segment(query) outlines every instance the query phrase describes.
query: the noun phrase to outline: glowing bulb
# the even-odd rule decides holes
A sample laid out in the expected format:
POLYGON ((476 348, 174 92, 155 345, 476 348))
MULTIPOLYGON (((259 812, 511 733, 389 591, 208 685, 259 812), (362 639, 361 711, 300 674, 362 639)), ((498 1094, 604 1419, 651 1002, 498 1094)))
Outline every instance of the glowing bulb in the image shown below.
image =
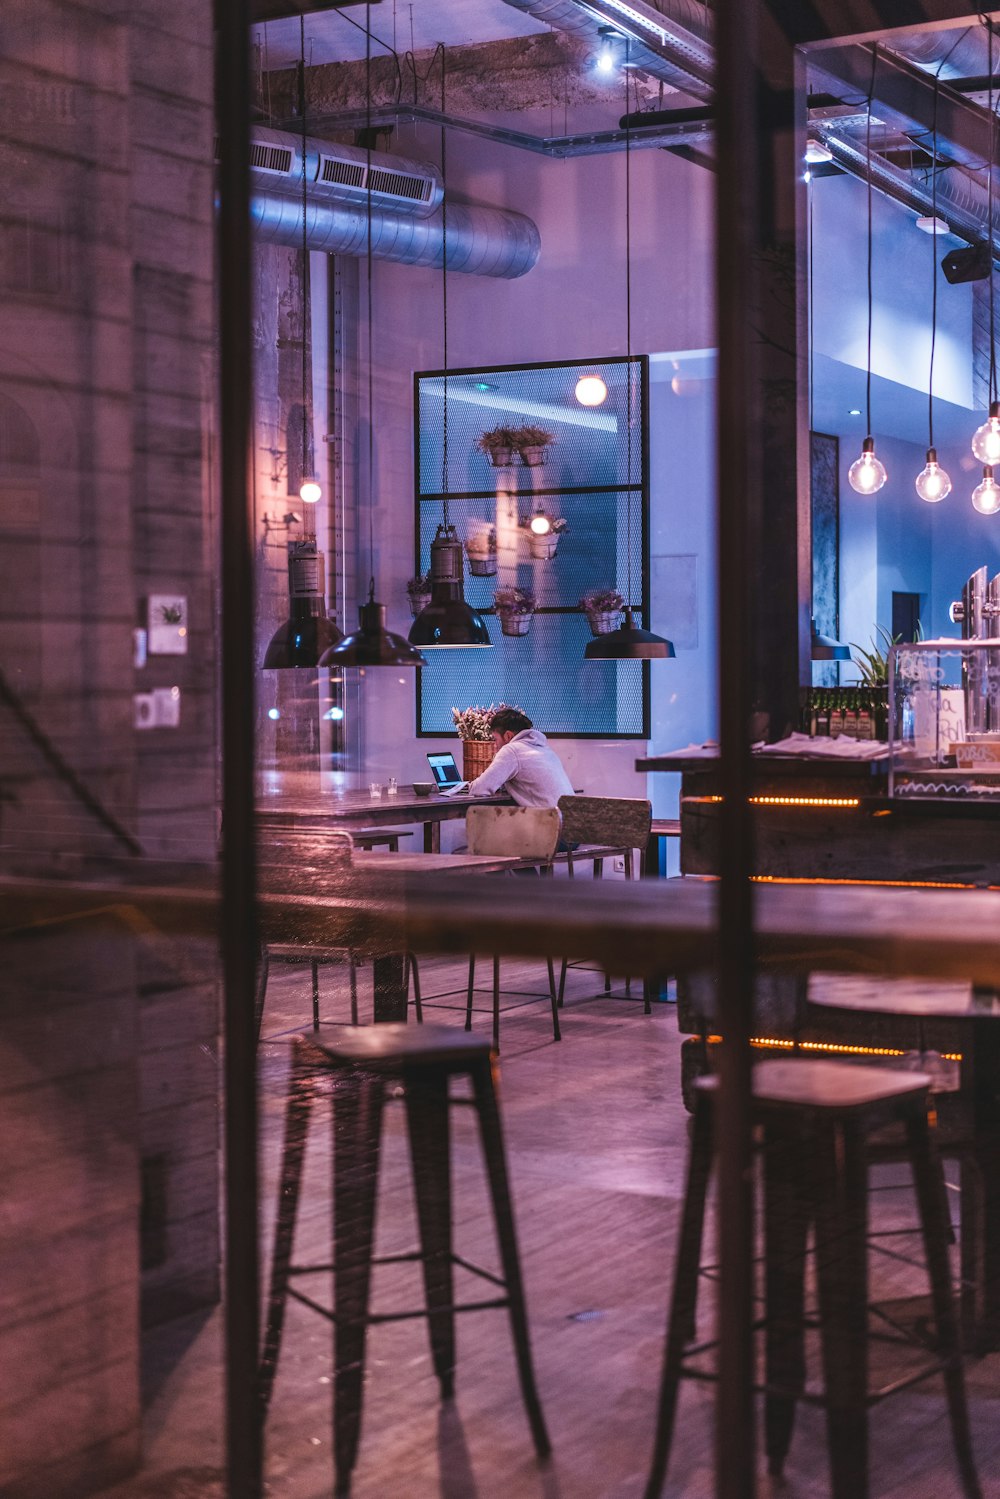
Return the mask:
POLYGON ((344 710, 338 706, 334 706, 327 710, 324 716, 327 720, 340 721, 344 719, 344 710))
POLYGON ((861 456, 851 465, 848 474, 848 480, 852 488, 860 494, 869 495, 876 493, 886 483, 887 475, 885 467, 875 455, 874 440, 870 435, 864 439, 861 456))
POLYGON ((268 716, 270 720, 279 720, 281 715, 279 708, 273 707, 268 710, 268 716))
POLYGON ((321 485, 315 477, 309 476, 303 478, 299 491, 300 497, 304 503, 315 504, 320 500, 322 493, 321 485))
POLYGON ((952 485, 949 475, 938 465, 936 450, 929 447, 926 456, 926 464, 917 477, 915 483, 916 492, 923 501, 934 504, 942 500, 950 493, 952 485))
POLYGON ((977 460, 985 465, 993 465, 1000 462, 1000 402, 995 401, 990 404, 988 419, 975 432, 972 439, 972 451, 977 460))
POLYGON ((532 517, 529 523, 529 528, 533 534, 540 536, 549 533, 551 529, 551 522, 548 516, 542 513, 538 513, 532 517))
POLYGON ((600 75, 606 77, 612 75, 615 69, 615 57, 614 50, 610 42, 605 41, 595 59, 595 71, 600 75))
POLYGON ((605 400, 608 394, 606 384, 599 375, 584 375, 578 381, 575 388, 575 397, 580 404, 589 407, 595 407, 601 405, 605 400))
POLYGON ((972 492, 972 505, 980 514, 991 515, 1000 510, 1000 488, 995 481, 992 466, 985 465, 983 471, 983 480, 972 492))

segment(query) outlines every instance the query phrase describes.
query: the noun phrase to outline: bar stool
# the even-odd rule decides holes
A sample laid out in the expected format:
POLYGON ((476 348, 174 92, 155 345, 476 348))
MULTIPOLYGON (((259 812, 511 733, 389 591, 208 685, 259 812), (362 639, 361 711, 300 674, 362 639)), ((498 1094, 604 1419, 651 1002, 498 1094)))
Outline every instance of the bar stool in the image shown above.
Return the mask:
POLYGON ((351 830, 351 835, 354 847, 362 850, 369 851, 377 847, 385 847, 390 854, 398 852, 400 839, 413 837, 413 831, 393 830, 363 828, 351 830))
POLYGON ((427 1316, 434 1367, 443 1401, 453 1397, 455 1362, 454 1313, 507 1307, 522 1394, 537 1455, 545 1459, 551 1448, 535 1383, 501 1127, 489 1043, 449 1027, 381 1024, 348 1031, 326 1028, 295 1037, 287 1098, 284 1144, 265 1339, 258 1386, 263 1411, 269 1403, 279 1355, 286 1302, 290 1295, 334 1323, 334 1457, 337 1495, 347 1495, 357 1456, 361 1419, 366 1334, 369 1323, 427 1316), (478 1119, 502 1266, 500 1277, 453 1253, 448 1102, 472 1104, 478 1119), (378 1177, 382 1112, 388 1090, 403 1084, 421 1250, 377 1259, 372 1254, 378 1177), (324 1087, 333 1093, 333 1264, 295 1267, 291 1260, 304 1154, 313 1103, 324 1087), (368 1311, 372 1265, 399 1261, 421 1261, 426 1304, 417 1311, 378 1314, 368 1311), (460 1265, 501 1292, 487 1299, 455 1304, 453 1266, 460 1265), (324 1307, 289 1284, 293 1277, 333 1270, 333 1308, 324 1307), (451 1077, 466 1077, 471 1081, 472 1099, 448 1099, 451 1077))
MULTIPOLYGON (((311 980, 312 1024, 315 1031, 321 1024, 319 978, 320 968, 345 963, 348 968, 350 1000, 350 1022, 354 1027, 359 1024, 357 969, 362 960, 358 953, 352 949, 311 944, 262 943, 258 962, 255 998, 256 1035, 259 1043, 267 986, 272 963, 291 965, 310 964, 311 980)), ((406 990, 408 1005, 411 983, 417 1024, 424 1024, 418 962, 415 954, 406 952, 403 985, 406 990)))
MULTIPOLYGON (((753 1071, 753 1116, 764 1166, 765 1316, 765 1424, 765 1441, 770 1473, 780 1478, 790 1444, 797 1401, 825 1404, 833 1499, 869 1499, 867 1405, 930 1374, 942 1371, 962 1491, 970 1499, 981 1499, 970 1438, 963 1373, 947 1255, 948 1232, 940 1187, 940 1171, 927 1123, 928 1078, 881 1068, 808 1060, 760 1062, 753 1071), (871 1134, 891 1123, 903 1124, 917 1198, 937 1334, 937 1357, 916 1373, 881 1391, 868 1390, 867 1177, 866 1145, 871 1134), (820 1396, 806 1395, 804 1284, 806 1245, 810 1223, 814 1232, 825 1392, 820 1396)), ((644 1499, 659 1499, 666 1473, 681 1378, 693 1376, 685 1361, 715 1345, 706 1342, 688 1350, 694 1336, 704 1212, 713 1154, 711 1103, 718 1079, 708 1076, 697 1081, 689 1165, 666 1342, 653 1459, 644 1499)))

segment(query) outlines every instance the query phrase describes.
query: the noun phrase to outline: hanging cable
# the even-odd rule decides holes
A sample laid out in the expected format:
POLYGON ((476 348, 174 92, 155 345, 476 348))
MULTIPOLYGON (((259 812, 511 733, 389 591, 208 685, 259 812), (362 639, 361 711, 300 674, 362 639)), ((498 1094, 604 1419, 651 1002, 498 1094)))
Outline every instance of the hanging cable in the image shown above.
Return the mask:
POLYGON ((994 52, 994 27, 989 15, 980 17, 988 31, 988 95, 989 141, 987 165, 988 210, 987 215, 987 243, 989 255, 989 321, 990 325, 989 410, 987 419, 972 435, 972 453, 983 466, 983 482, 973 490, 972 503, 981 513, 994 514, 1000 506, 1000 489, 995 482, 993 469, 1000 461, 1000 402, 998 398, 996 349, 995 296, 994 176, 996 151, 996 119, 993 82, 994 52))
POLYGON ((867 338, 866 361, 866 435, 863 442, 861 454, 851 465, 848 471, 848 482, 855 492, 867 496, 877 493, 886 482, 887 474, 884 466, 876 456, 874 438, 872 434, 871 405, 873 311, 873 179, 871 149, 872 106, 875 88, 878 48, 877 43, 872 46, 871 74, 866 106, 867 270, 867 338))
POLYGON ((938 266, 937 231, 938 131, 939 68, 934 80, 932 124, 932 204, 931 256, 932 276, 932 317, 928 393, 928 443, 925 465, 916 478, 915 486, 918 497, 928 503, 938 503, 950 493, 952 485, 949 475, 938 463, 934 439, 933 419, 934 401, 934 370, 936 341, 938 266))
POLYGON ((369 539, 369 601, 374 600, 374 538, 373 515, 374 508, 373 453, 374 406, 373 399, 373 291, 372 202, 371 53, 371 10, 369 2, 366 7, 366 180, 367 206, 366 265, 367 273, 367 384, 368 406, 368 497, 369 539))
POLYGON ((440 90, 442 122, 441 128, 442 218, 442 309, 443 331, 443 364, 444 370, 443 389, 442 476, 443 508, 444 523, 447 530, 450 525, 449 500, 448 448, 448 298, 447 257, 448 253, 447 224, 448 201, 447 194, 446 128, 444 122, 446 111, 446 63, 445 48, 441 44, 441 86, 440 90))
POLYGON ((633 379, 631 333, 631 115, 629 109, 629 90, 630 76, 629 61, 630 41, 626 37, 624 74, 625 82, 625 266, 627 383, 628 396, 627 469, 627 601, 630 608, 632 604, 632 557, 631 534, 632 499, 632 439, 633 417, 633 379))

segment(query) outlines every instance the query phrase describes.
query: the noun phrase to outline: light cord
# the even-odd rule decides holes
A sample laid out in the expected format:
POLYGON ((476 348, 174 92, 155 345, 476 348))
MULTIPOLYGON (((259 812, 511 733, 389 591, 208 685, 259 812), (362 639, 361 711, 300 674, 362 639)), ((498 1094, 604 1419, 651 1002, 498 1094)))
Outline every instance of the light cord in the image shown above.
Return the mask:
POLYGON ((877 58, 877 42, 872 47, 872 64, 870 85, 867 99, 866 130, 867 182, 867 355, 866 378, 866 435, 870 438, 872 434, 871 402, 873 300, 873 199, 871 145, 872 104, 874 95, 877 58))
POLYGON ((446 111, 446 54, 443 44, 441 49, 441 110, 442 118, 441 133, 442 217, 442 304, 443 326, 443 368, 442 484, 444 525, 446 530, 450 527, 448 461, 448 333, 447 256, 448 252, 447 231, 447 168, 445 115, 446 111))
POLYGON ((625 262, 627 385, 627 584, 627 607, 632 608, 632 559, 631 536, 632 506, 632 443, 633 409, 631 342, 631 117, 629 111, 629 65, 630 41, 626 37, 624 74, 625 83, 625 262))
POLYGON ((990 405, 997 400, 997 378, 995 316, 994 304, 995 296, 994 211, 993 187, 996 121, 994 109, 993 84, 993 47, 994 35, 992 20, 987 16, 985 20, 988 33, 988 106, 990 135, 988 163, 988 239, 990 263, 989 288, 990 332, 990 370, 989 379, 990 405))
POLYGON ((367 267, 367 340, 368 432, 368 498, 370 579, 369 584, 369 602, 374 602, 374 536, 373 435, 374 417, 373 394, 373 250, 372 246, 371 121, 372 88, 371 81, 371 14, 370 1, 366 6, 366 127, 367 241, 366 251, 367 267))
POLYGON ((301 482, 310 476, 308 428, 311 421, 311 402, 307 399, 308 383, 308 361, 311 296, 307 227, 308 190, 307 185, 307 139, 304 14, 300 14, 300 27, 299 102, 301 125, 302 157, 302 325, 301 356, 302 410, 302 427, 301 482))
POLYGON ((929 371, 928 418, 929 448, 934 450, 933 415, 933 391, 936 336, 938 278, 937 227, 938 119, 939 80, 936 74, 934 82, 932 126, 933 154, 932 169, 932 232, 931 237, 932 283, 932 322, 929 371))

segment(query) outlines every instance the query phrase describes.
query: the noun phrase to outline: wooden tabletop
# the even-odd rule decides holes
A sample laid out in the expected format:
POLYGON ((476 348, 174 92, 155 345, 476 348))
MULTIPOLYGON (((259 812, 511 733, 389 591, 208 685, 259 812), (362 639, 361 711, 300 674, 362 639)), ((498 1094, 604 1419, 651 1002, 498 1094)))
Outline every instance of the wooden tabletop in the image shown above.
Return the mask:
POLYGON ((448 797, 433 793, 425 797, 418 796, 408 787, 402 787, 397 795, 372 798, 366 790, 323 790, 310 797, 279 795, 269 796, 258 801, 257 816, 262 825, 327 822, 348 827, 355 825, 383 826, 399 823, 446 820, 463 817, 469 805, 505 805, 509 797, 475 797, 462 793, 448 797))
POLYGON ((421 876, 462 873, 498 873, 519 865, 523 861, 517 856, 490 856, 465 853, 423 853, 407 851, 401 853, 353 850, 348 871, 359 871, 374 878, 384 875, 417 875, 421 876))
POLYGON ((995 993, 975 989, 969 982, 932 980, 913 978, 874 977, 819 972, 809 975, 808 1001, 818 1007, 880 1015, 934 1019, 969 1019, 1000 1018, 1000 999, 995 993))
MULTIPOLYGON (((261 895, 261 907, 278 940, 340 941, 346 934, 397 950, 467 953, 471 933, 482 951, 530 956, 562 953, 613 967, 627 961, 632 973, 663 974, 716 964, 718 882, 686 879, 655 881, 528 880, 456 881, 452 875, 381 873, 377 864, 372 872, 359 866, 337 895, 261 895)), ((917 975, 937 979, 962 979, 1000 991, 1000 892, 883 888, 862 886, 765 884, 754 887, 760 959, 794 969, 917 975)), ((0 879, 0 906, 6 931, 102 911, 121 921, 137 909, 162 931, 216 933, 219 916, 218 895, 212 890, 152 884, 149 872, 144 886, 110 874, 104 882, 0 879)), ((144 861, 130 861, 130 880, 143 880, 144 861)), ((372 863, 392 856, 372 853, 372 863)))

